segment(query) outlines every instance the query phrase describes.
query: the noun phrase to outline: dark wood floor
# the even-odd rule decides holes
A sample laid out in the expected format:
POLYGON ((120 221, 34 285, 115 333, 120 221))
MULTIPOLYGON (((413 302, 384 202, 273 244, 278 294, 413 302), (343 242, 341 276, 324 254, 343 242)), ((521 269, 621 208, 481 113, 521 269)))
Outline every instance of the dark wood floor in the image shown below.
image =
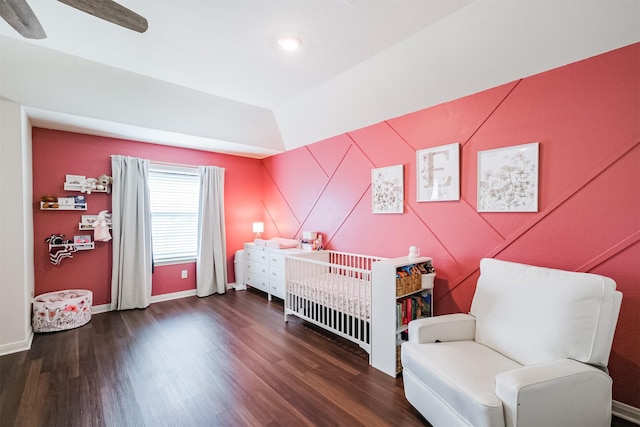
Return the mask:
MULTIPOLYGON (((254 291, 231 292, 202 299, 194 297, 154 304, 145 310, 134 310, 94 315, 90 323, 76 330, 36 335, 30 351, 0 357, 0 426, 118 426, 387 426, 426 426, 430 425, 405 401, 401 378, 394 379, 370 367, 364 352, 356 346, 318 330, 295 318, 284 324, 281 302, 267 302, 264 294, 254 291)), ((617 419, 613 426, 624 426, 617 419)))
POLYGON ((404 398, 401 379, 394 379, 368 366, 365 352, 358 347, 317 330, 295 318, 284 324, 281 302, 267 302, 264 294, 253 291, 232 292, 202 299, 194 297, 154 304, 145 310, 134 310, 94 315, 90 323, 75 330, 36 335, 30 351, 0 357, 0 426, 298 426, 309 425, 344 426, 428 425, 404 398))

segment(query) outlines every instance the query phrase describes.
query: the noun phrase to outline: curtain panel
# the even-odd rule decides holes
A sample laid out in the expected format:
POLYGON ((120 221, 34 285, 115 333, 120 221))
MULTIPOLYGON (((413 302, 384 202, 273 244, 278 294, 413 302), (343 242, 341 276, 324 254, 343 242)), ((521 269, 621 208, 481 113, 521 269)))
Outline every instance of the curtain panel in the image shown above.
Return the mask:
POLYGON ((200 190, 198 224, 198 249, 196 265, 196 293, 200 298, 217 293, 221 294, 226 291, 227 277, 227 267, 225 223, 224 216, 224 168, 212 166, 199 166, 200 180, 200 190))
POLYGON ((113 181, 112 192, 112 216, 113 250, 111 310, 121 310, 137 308, 145 308, 150 305, 152 284, 152 248, 148 174, 149 160, 117 155, 111 155, 113 181))

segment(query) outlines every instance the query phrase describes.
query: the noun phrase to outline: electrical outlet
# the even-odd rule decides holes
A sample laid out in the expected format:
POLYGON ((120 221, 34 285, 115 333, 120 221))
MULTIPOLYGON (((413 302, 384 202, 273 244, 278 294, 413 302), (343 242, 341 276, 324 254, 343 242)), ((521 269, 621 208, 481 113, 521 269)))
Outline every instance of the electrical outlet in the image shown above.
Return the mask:
POLYGON ((187 270, 182 270, 181 273, 181 278, 184 279, 188 277, 188 275, 187 270))

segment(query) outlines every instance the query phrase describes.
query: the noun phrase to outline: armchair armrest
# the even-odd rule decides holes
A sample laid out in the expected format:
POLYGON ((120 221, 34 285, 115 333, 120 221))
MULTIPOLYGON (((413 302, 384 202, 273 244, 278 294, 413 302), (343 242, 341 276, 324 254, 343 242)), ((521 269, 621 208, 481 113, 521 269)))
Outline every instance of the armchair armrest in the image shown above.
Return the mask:
POLYGON ((475 336, 475 319, 472 315, 460 313, 452 314, 420 319, 415 320, 410 322, 408 328, 409 342, 422 343, 427 343, 468 340, 473 340, 475 336))
POLYGON ((606 373, 592 366, 571 359, 563 359, 536 365, 532 365, 501 373, 496 376, 496 394, 502 401, 507 427, 522 427, 550 425, 609 426, 611 421, 612 380, 606 373))

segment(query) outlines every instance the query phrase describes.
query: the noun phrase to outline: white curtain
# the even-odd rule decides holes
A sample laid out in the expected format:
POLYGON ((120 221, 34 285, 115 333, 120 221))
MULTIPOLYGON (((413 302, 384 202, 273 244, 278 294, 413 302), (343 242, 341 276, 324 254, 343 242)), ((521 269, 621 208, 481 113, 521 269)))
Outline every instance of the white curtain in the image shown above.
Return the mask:
POLYGON ((200 297, 208 296, 214 293, 222 293, 226 292, 227 274, 226 237, 224 215, 224 168, 212 166, 199 166, 200 182, 200 191, 198 223, 198 247, 196 267, 196 294, 200 297))
POLYGON ((151 299, 152 264, 151 216, 150 212, 148 175, 149 161, 137 158, 117 155, 112 155, 112 164, 113 183, 112 192, 113 256, 111 310, 120 310, 148 307, 151 299))

